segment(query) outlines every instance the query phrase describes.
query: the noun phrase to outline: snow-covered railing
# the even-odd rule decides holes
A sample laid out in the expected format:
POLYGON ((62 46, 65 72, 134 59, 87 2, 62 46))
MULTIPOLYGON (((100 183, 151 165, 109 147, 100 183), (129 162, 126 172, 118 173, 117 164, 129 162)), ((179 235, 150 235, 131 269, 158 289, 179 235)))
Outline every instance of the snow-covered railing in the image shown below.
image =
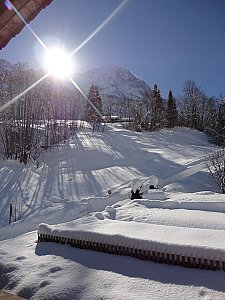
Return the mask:
POLYGON ((216 212, 220 212, 224 213, 225 211, 225 200, 224 202, 220 201, 174 201, 170 200, 164 201, 160 201, 163 197, 163 192, 158 191, 160 192, 153 192, 151 195, 150 192, 148 197, 152 199, 135 199, 131 202, 135 203, 140 204, 146 207, 151 208, 175 209, 197 210, 203 211, 216 212), (159 199, 161 199, 159 200, 154 200, 154 197, 159 199))
POLYGON ((80 248, 115 254, 131 256, 141 259, 181 266, 214 270, 221 270, 225 271, 225 232, 221 230, 215 230, 192 228, 145 224, 134 222, 114 221, 110 220, 98 221, 90 224, 76 224, 76 222, 71 222, 60 225, 54 225, 40 224, 38 227, 38 242, 54 242, 69 245, 80 248))

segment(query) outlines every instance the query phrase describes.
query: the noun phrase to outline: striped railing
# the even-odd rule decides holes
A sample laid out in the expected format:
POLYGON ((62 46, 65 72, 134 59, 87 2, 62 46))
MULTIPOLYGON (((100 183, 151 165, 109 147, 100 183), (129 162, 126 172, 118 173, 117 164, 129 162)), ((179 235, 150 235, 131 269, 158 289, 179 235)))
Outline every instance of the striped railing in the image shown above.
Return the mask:
POLYGON ((187 267, 193 268, 197 268, 209 270, 221 270, 225 271, 225 261, 221 261, 215 260, 196 257, 192 257, 186 256, 170 253, 164 253, 156 251, 145 250, 129 247, 119 246, 102 243, 78 239, 68 238, 38 233, 38 242, 54 242, 68 245, 82 249, 86 249, 112 254, 129 256, 144 260, 154 261, 155 262, 168 264, 187 267))

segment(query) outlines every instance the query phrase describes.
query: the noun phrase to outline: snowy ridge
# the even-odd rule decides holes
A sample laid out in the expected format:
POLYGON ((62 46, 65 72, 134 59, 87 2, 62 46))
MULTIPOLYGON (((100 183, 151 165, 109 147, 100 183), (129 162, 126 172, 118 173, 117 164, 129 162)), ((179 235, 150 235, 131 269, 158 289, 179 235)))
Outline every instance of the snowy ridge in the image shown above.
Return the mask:
MULTIPOLYGON (((125 97, 131 100, 138 100, 142 98, 145 92, 150 92, 150 87, 145 81, 138 77, 126 68, 116 65, 106 65, 101 67, 92 69, 87 71, 83 73, 76 73, 72 76, 76 82, 84 92, 87 95, 91 85, 95 85, 98 87, 102 100, 106 101, 110 99, 118 99, 122 101, 125 97)), ((4 59, 0 59, 0 73, 6 70, 11 70, 14 65, 4 59)), ((68 87, 71 87, 71 84, 68 84, 68 87)))
POLYGON ((90 87, 93 84, 97 86, 99 90, 101 96, 103 100, 112 99, 120 99, 121 101, 125 98, 128 98, 132 100, 136 100, 141 99, 145 91, 150 91, 150 88, 147 83, 143 80, 135 76, 132 72, 125 68, 115 65, 107 65, 101 67, 90 70, 84 73, 75 74, 74 79, 82 89, 87 94, 90 87))
POLYGON ((206 201, 208 202, 198 201, 192 201, 194 202, 184 201, 180 202, 171 200, 163 201, 142 199, 140 200, 134 200, 131 202, 136 203, 146 206, 148 208, 153 208, 174 209, 180 209, 193 210, 197 210, 215 212, 225 213, 225 204, 224 200, 220 202, 212 201, 214 202, 206 201))

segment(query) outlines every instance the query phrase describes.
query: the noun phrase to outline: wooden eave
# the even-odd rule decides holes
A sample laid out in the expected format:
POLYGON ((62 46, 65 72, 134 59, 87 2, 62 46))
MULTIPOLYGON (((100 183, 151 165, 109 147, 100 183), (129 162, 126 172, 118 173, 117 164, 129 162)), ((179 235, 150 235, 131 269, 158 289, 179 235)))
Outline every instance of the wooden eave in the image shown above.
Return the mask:
MULTIPOLYGON (((3 1, 0 0, 0 49, 4 48, 14 36, 15 36, 24 28, 25 24, 16 13, 12 10, 7 9, 3 1)), ((54 0, 11 0, 11 2, 26 21, 28 23, 34 19, 40 12, 43 9, 50 4, 54 0)))

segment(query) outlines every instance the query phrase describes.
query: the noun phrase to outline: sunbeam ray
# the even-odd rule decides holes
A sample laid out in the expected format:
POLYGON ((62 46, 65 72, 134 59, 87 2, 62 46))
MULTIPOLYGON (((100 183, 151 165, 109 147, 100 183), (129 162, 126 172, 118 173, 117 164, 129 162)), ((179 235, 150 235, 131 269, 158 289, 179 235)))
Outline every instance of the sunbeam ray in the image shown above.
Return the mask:
POLYGON ((111 14, 107 17, 93 33, 82 43, 73 51, 71 52, 70 56, 74 55, 76 53, 88 42, 101 30, 111 21, 113 17, 115 17, 120 10, 126 5, 129 0, 123 0, 111 14))
POLYGON ((46 45, 44 43, 33 30, 30 26, 26 21, 24 18, 16 8, 11 2, 10 0, 6 0, 7 3, 8 1, 8 3, 12 8, 17 15, 24 23, 33 35, 38 41, 47 52, 48 50, 48 49, 46 45))
POLYGON ((98 114, 104 122, 104 120, 103 115, 101 113, 96 107, 88 98, 78 85, 72 78, 69 74, 68 77, 68 78, 71 82, 77 89, 88 102, 98 114))
MULTIPOLYGON (((130 0, 123 0, 116 8, 100 25, 86 40, 73 51, 71 52, 69 56, 73 55, 77 52, 86 44, 100 31, 111 21, 128 2, 130 0)), ((13 4, 12 4, 10 0, 6 0, 6 2, 14 11, 17 15, 24 23, 30 31, 32 34, 48 53, 49 49, 33 30, 13 4)), ((0 108, 0 112, 1 112, 8 107, 14 103, 21 97, 46 78, 50 74, 48 73, 41 78, 21 93, 1 107, 0 108)), ((101 113, 95 106, 88 98, 78 85, 72 78, 69 74, 68 78, 71 82, 77 89, 93 108, 98 114, 104 122, 104 120, 103 116, 101 113)))
POLYGON ((49 73, 46 74, 38 80, 25 90, 11 100, 6 103, 2 106, 0 108, 0 112, 1 112, 14 103, 21 97, 24 95, 38 84, 43 81, 43 80, 49 76, 49 73))

